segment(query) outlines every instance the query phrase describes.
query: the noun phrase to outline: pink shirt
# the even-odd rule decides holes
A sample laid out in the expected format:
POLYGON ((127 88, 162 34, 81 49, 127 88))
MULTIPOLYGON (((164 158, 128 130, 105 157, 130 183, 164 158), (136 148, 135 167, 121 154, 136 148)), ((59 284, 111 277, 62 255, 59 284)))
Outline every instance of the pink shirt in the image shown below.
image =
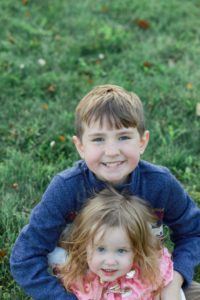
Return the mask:
POLYGON ((75 284, 71 287, 72 291, 76 296, 80 300, 119 300, 123 299, 130 300, 153 300, 153 295, 154 291, 158 290, 161 286, 163 287, 167 285, 172 280, 173 276, 173 264, 171 258, 171 256, 166 248, 164 248, 163 253, 160 259, 160 270, 161 274, 160 283, 155 284, 151 284, 143 283, 140 277, 140 272, 139 267, 133 266, 133 271, 130 272, 125 276, 119 278, 113 282, 105 282, 101 283, 99 277, 94 274, 90 274, 93 276, 93 280, 88 283, 85 279, 84 286, 84 290, 83 292, 77 289, 75 284))

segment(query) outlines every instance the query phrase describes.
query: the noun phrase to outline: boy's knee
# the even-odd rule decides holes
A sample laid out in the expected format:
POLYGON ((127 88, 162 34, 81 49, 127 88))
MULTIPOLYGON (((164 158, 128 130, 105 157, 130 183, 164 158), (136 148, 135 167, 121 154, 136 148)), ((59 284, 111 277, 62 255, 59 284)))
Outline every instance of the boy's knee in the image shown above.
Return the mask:
POLYGON ((185 299, 188 300, 199 300, 200 298, 200 283, 193 281, 192 282, 188 287, 184 289, 185 299))

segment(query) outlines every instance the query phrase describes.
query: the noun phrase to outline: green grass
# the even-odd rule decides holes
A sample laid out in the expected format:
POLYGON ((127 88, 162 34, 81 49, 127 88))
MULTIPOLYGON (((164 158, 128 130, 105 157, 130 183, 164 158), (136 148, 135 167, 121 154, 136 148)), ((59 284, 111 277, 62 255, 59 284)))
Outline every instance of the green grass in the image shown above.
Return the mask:
MULTIPOLYGON (((146 112, 147 126, 151 133, 151 140, 143 159, 169 167, 193 197, 196 202, 200 205, 200 162, 199 158, 200 148, 200 118, 195 115, 195 105, 199 102, 200 78, 199 60, 200 54, 199 42, 200 36, 200 6, 199 1, 160 0, 144 1, 117 0, 113 1, 66 1, 62 0, 24 1, 1 0, 0 7, 0 92, 0 118, 0 208, 0 298, 4 300, 13 299, 28 299, 14 282, 10 275, 8 261, 12 245, 22 227, 28 220, 30 211, 38 202, 49 181, 55 173, 71 165, 78 157, 70 139, 74 132, 73 123, 73 113, 75 107, 84 94, 97 84, 111 83, 120 85, 137 93, 144 102, 146 112), (38 63, 39 58, 47 63, 43 66, 38 63), (54 147, 49 146, 54 141, 54 147), (146 29, 141 27, 145 23, 146 29), (141 24, 140 20, 146 20, 141 24)), ((196 270, 196 279, 200 282, 200 269, 196 270)))

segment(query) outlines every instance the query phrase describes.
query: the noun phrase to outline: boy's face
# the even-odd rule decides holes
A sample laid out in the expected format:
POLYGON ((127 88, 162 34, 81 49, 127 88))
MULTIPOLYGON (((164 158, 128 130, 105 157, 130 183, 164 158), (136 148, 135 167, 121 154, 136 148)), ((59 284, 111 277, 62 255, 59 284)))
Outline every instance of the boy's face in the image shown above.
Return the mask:
POLYGON ((72 137, 78 152, 83 160, 84 159, 89 169, 100 179, 114 185, 126 182, 128 176, 137 166, 141 155, 144 151, 148 143, 149 137, 149 133, 147 130, 142 138, 140 136, 137 128, 127 128, 123 127, 119 129, 111 128, 106 118, 104 118, 101 127, 99 121, 91 123, 90 126, 84 125, 84 132, 81 140, 76 136, 72 137))
POLYGON ((131 269, 133 265, 134 254, 132 248, 130 241, 125 231, 121 228, 117 226, 112 228, 103 228, 98 231, 93 243, 89 244, 87 247, 87 260, 89 268, 92 272, 96 274, 100 277, 102 281, 106 282, 110 282, 115 280, 120 277, 126 275, 131 269), (102 233, 104 234, 102 238, 102 233))

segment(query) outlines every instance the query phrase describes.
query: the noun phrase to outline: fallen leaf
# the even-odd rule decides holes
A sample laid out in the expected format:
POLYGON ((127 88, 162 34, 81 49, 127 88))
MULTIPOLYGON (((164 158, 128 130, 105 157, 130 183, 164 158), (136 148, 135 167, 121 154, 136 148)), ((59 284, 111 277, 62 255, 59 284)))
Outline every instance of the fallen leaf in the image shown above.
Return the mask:
POLYGON ((146 68, 150 68, 154 65, 153 64, 147 61, 146 60, 143 64, 144 67, 146 68))
POLYGON ((17 190, 19 187, 18 182, 17 184, 16 182, 12 184, 12 188, 17 190))
POLYGON ((102 60, 105 58, 105 55, 102 53, 99 53, 98 57, 101 61, 102 60))
POLYGON ((47 92, 54 93, 56 90, 56 86, 52 84, 50 85, 49 85, 47 89, 49 91, 47 92))
POLYGON ((57 138, 62 142, 66 141, 65 140, 65 137, 62 135, 61 135, 57 138))
POLYGON ((30 17, 31 15, 30 11, 27 11, 25 14, 26 17, 30 17))
POLYGON ((107 13, 109 10, 108 6, 104 5, 102 5, 101 10, 102 13, 107 13))
POLYGON ((62 37, 58 34, 56 34, 54 38, 56 40, 60 40, 61 38, 62 37))
POLYGON ((50 142, 50 147, 53 148, 55 146, 56 142, 54 140, 50 142))
POLYGON ((169 59, 168 62, 168 66, 171 68, 173 68, 176 64, 174 60, 173 59, 169 59))
POLYGON ((20 69, 24 69, 25 67, 25 65, 24 64, 20 64, 19 67, 20 69))
POLYGON ((88 84, 92 84, 93 83, 93 79, 89 78, 88 77, 87 82, 88 84))
POLYGON ((136 19, 136 23, 138 27, 145 30, 150 28, 150 25, 148 21, 141 19, 137 20, 136 19))
POLYGON ((9 33, 8 39, 10 43, 15 44, 16 42, 15 38, 10 34, 9 33))
POLYGON ((27 5, 28 4, 28 0, 22 0, 22 4, 25 5, 27 5))
POLYGON ((43 110, 48 110, 48 104, 47 103, 43 103, 41 106, 43 110))
POLYGON ((193 89, 193 86, 191 82, 189 82, 188 84, 187 82, 186 88, 189 90, 193 89))
POLYGON ((38 64, 41 66, 45 66, 46 65, 46 61, 42 58, 38 59, 38 64))
POLYGON ((4 250, 0 249, 0 257, 5 257, 7 254, 8 253, 4 250))

